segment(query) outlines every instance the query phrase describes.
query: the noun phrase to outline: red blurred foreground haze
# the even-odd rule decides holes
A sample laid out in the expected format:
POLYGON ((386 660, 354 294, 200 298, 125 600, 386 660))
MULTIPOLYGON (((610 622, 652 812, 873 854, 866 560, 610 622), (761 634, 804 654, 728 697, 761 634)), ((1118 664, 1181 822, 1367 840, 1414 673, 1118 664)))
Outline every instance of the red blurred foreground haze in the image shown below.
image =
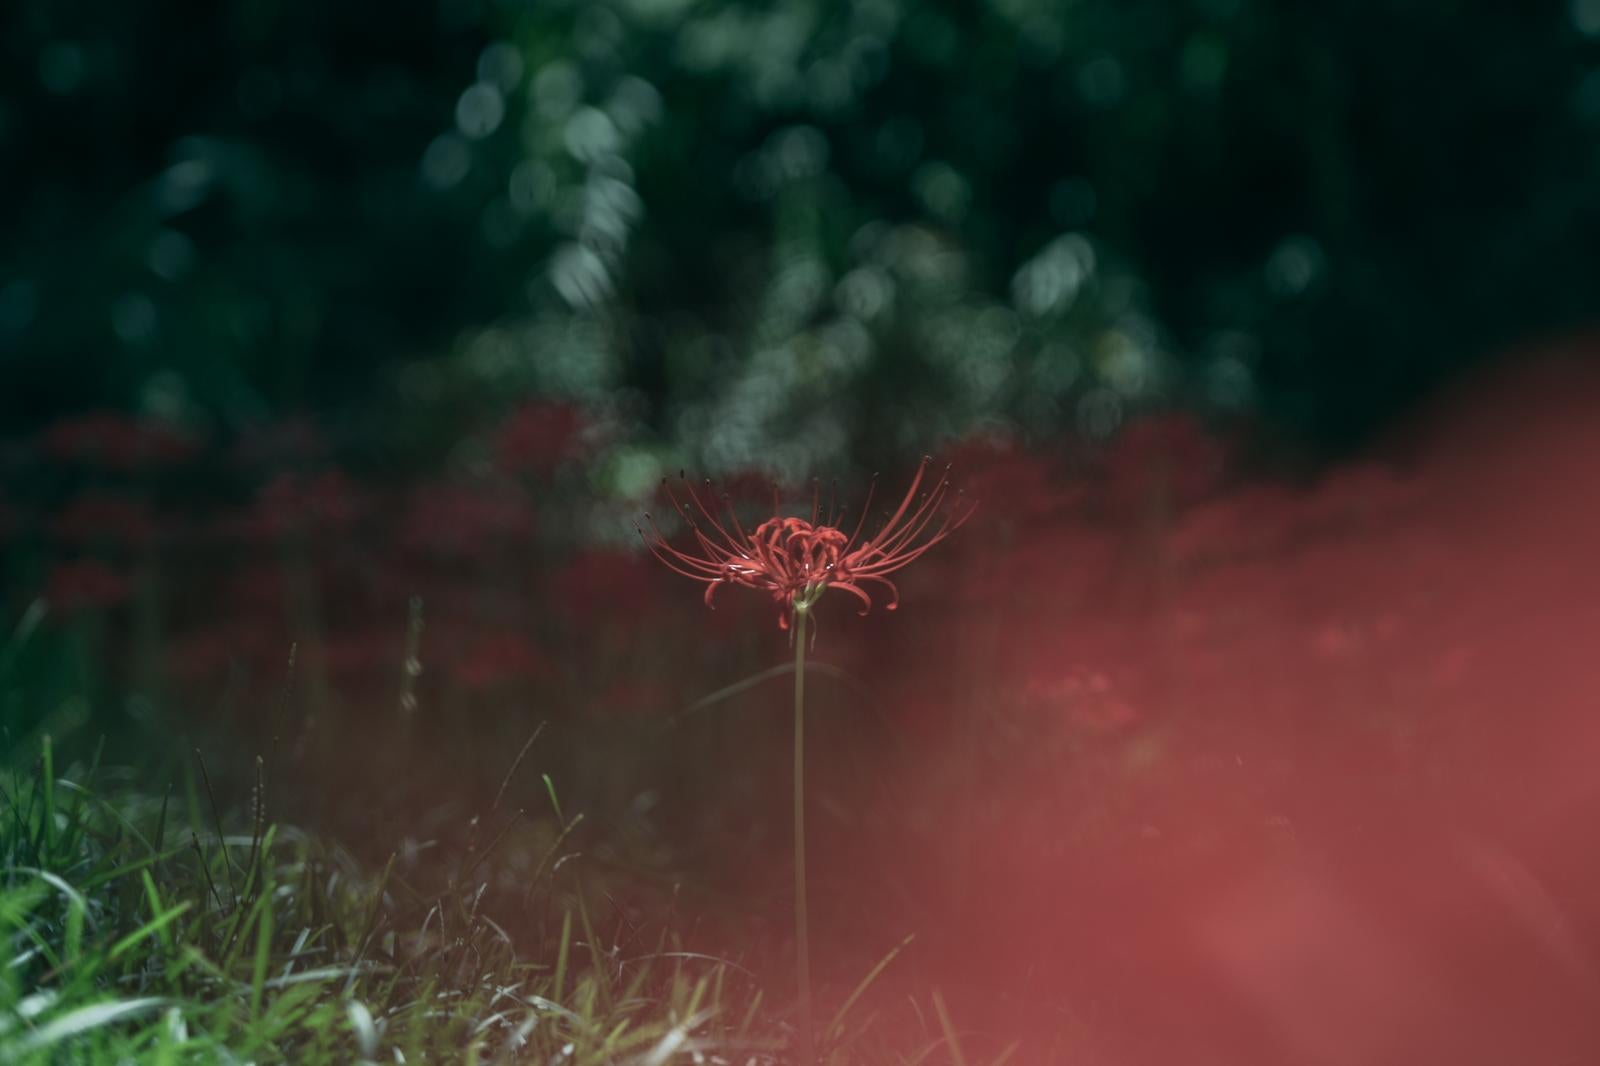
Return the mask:
MULTIPOLYGON (((1091 458, 976 441, 952 449, 955 481, 982 503, 960 532, 899 575, 902 608, 859 619, 848 595, 821 602, 810 708, 812 927, 825 1010, 905 936, 916 937, 874 986, 869 1002, 889 1017, 936 987, 973 1050, 1019 1045, 1011 1062, 1165 1066, 1600 1063, 1600 496, 1600 381, 1592 338, 1500 364, 1458 385, 1361 456, 1294 483, 1243 470, 1223 444, 1180 418, 1140 421, 1091 458)), ((552 706, 573 708, 567 760, 551 767, 564 792, 596 803, 654 793, 670 848, 710 891, 683 897, 713 936, 744 937, 769 961, 788 951, 787 708, 781 681, 699 715, 716 740, 661 724, 686 702, 788 658, 763 597, 705 612, 694 587, 632 553, 562 540, 560 493, 582 485, 583 426, 572 410, 531 408, 490 437, 485 478, 369 487, 327 463, 316 429, 300 424, 241 443, 230 462, 256 479, 224 515, 144 502, 130 473, 194 458, 188 440, 96 419, 43 439, 50 462, 88 463, 116 454, 111 475, 49 508, 0 501, 0 530, 35 529, 55 562, 43 585, 62 618, 118 611, 153 618, 152 590, 170 584, 170 673, 211 705, 241 660, 262 696, 239 721, 268 720, 287 644, 301 644, 302 689, 367 685, 342 739, 326 714, 308 747, 354 778, 338 752, 402 733, 388 717, 409 596, 427 602, 426 672, 405 787, 442 801, 463 791, 462 764, 495 779, 533 722, 552 706)), ((785 965, 771 963, 774 1003, 787 997, 785 965)))
POLYGON ((893 651, 855 668, 893 676, 906 744, 882 760, 881 801, 909 809, 918 834, 874 836, 869 817, 818 821, 820 929, 853 913, 877 936, 915 929, 951 1004, 994 1003, 995 1035, 1028 1036, 1020 1060, 1058 1048, 1064 1061, 1146 1064, 1574 1064, 1600 1061, 1600 578, 1592 559, 1599 539, 1600 376, 1588 351, 1559 351, 1478 375, 1372 451, 1300 489, 1234 483, 1187 504, 1170 490, 1139 533, 1079 522, 1080 507, 1050 518, 1013 464, 1006 483, 978 487, 986 512, 922 572, 961 590, 930 608, 922 586, 907 592, 893 651), (858 908, 859 885, 874 880, 893 889, 858 908))

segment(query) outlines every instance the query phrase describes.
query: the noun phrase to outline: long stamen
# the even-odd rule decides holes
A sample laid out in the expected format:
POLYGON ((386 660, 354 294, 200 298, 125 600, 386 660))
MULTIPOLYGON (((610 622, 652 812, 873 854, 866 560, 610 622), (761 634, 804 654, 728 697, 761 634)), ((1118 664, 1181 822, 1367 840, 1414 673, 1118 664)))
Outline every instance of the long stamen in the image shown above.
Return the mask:
POLYGON ((751 544, 751 539, 742 526, 740 522, 730 494, 724 493, 722 499, 730 520, 741 544, 751 544))
POLYGON ((869 482, 869 487, 855 528, 852 532, 847 542, 847 547, 855 542, 858 538, 867 516, 870 512, 871 504, 878 475, 875 471, 869 482))
POLYGON ((905 552, 940 540, 953 529, 958 515, 963 522, 966 516, 948 508, 940 511, 931 510, 919 517, 915 524, 908 524, 870 550, 858 553, 863 561, 886 561, 899 557, 905 552), (940 525, 930 534, 926 533, 934 519, 941 515, 940 525))
MULTIPOLYGON (((655 530, 658 540, 652 541, 636 524, 635 529, 640 535, 646 546, 656 558, 675 572, 697 581, 712 581, 721 579, 722 571, 711 564, 679 552, 660 538, 659 530, 655 530), (691 568, 699 568, 699 572, 691 568)), ((646 517, 654 528, 654 521, 647 515, 646 517)))
MULTIPOLYGON (((712 512, 701 499, 698 492, 683 478, 685 489, 712 527, 728 544, 736 554, 742 553, 742 545, 731 536, 712 512)), ((708 492, 714 494, 710 480, 706 478, 705 485, 708 492)))
POLYGON ((916 519, 922 515, 928 494, 924 493, 919 499, 918 509, 914 512, 911 520, 892 527, 887 520, 862 550, 864 557, 881 556, 891 554, 896 547, 904 542, 907 531, 915 529, 916 519))
POLYGON ((912 540, 926 527, 937 512, 939 504, 947 492, 949 482, 942 479, 932 491, 924 495, 917 509, 897 530, 880 534, 880 538, 874 542, 874 549, 886 555, 891 554, 912 540))
MULTIPOLYGON (((737 547, 730 542, 728 546, 719 545, 708 538, 690 510, 675 494, 668 479, 662 478, 662 487, 675 510, 686 524, 695 540, 711 555, 720 560, 729 559, 738 557, 737 547)), ((706 513, 704 508, 692 491, 687 491, 688 496, 702 513, 706 513)), ((680 479, 687 489, 687 482, 680 471, 680 479)))
POLYGON ((916 493, 931 460, 930 456, 924 456, 918 467, 916 472, 898 509, 879 532, 878 536, 883 536, 884 532, 894 527, 904 515, 916 493))
POLYGON ((684 494, 709 523, 713 532, 722 537, 724 543, 718 543, 708 535, 686 505, 678 499, 667 479, 663 479, 663 488, 675 508, 688 526, 694 539, 713 561, 724 564, 745 560, 749 557, 745 546, 730 536, 707 507, 685 477, 680 473, 684 494))
POLYGON ((647 540, 646 544, 658 560, 680 574, 701 581, 723 580, 729 573, 725 567, 711 564, 680 552, 667 545, 654 544, 647 540))
POLYGON ((857 576, 864 576, 887 573, 900 569, 916 559, 944 539, 971 516, 973 507, 958 516, 948 515, 936 533, 914 547, 900 546, 894 553, 863 561, 849 568, 850 573, 857 576))
POLYGON ((911 540, 928 524, 948 490, 949 486, 948 473, 951 468, 947 466, 939 481, 933 489, 923 495, 917 508, 901 527, 892 531, 886 526, 867 547, 890 555, 911 540))
MULTIPOLYGON (((933 518, 931 512, 916 529, 916 535, 907 536, 902 532, 881 543, 876 548, 859 550, 845 560, 844 570, 853 578, 870 578, 897 570, 914 561, 965 523, 976 512, 977 500, 965 501, 964 490, 957 490, 957 501, 946 510, 938 528, 919 543, 914 543, 933 518), (964 500, 968 505, 964 507, 960 506, 964 500)), ((905 531, 913 528, 908 522, 905 531)))

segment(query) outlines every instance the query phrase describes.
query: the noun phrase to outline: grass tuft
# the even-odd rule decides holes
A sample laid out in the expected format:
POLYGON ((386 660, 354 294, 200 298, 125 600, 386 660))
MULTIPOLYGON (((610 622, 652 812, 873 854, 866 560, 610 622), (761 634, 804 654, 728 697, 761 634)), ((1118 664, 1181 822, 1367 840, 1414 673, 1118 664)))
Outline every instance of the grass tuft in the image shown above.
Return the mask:
POLYGON ((92 786, 93 765, 56 776, 55 747, 45 740, 34 772, 0 779, 6 810, 0 821, 0 1062, 28 1066, 56 1063, 547 1061, 598 1063, 687 1062, 713 1048, 755 1064, 781 1061, 776 1044, 739 1023, 757 994, 746 972, 729 979, 716 959, 685 967, 683 953, 622 959, 599 943, 588 917, 588 902, 545 865, 527 898, 559 915, 561 944, 554 968, 527 959, 504 927, 481 909, 487 881, 468 881, 495 849, 463 855, 448 889, 431 897, 401 883, 390 866, 370 877, 338 846, 266 821, 259 766, 245 833, 231 837, 201 762, 209 825, 192 816, 184 844, 167 847, 169 802, 131 791, 105 795, 92 786))
MULTIPOLYGON (((489 862, 512 827, 526 823, 521 811, 481 850, 473 826, 459 855, 435 857, 446 873, 434 892, 405 883, 393 858, 374 875, 332 842, 267 821, 264 769, 256 762, 250 803, 234 822, 247 830, 231 836, 202 759, 200 789, 189 789, 188 826, 174 825, 170 787, 157 797, 124 786, 113 792, 96 782, 100 756, 56 774, 57 748, 45 737, 32 771, 0 776, 0 1063, 18 1066, 205 1063, 547 1063, 652 1066, 696 1062, 773 1066, 786 1062, 792 1020, 772 1009, 753 973, 736 963, 689 950, 663 925, 643 955, 603 941, 591 916, 611 899, 605 884, 587 883, 579 855, 562 849, 583 816, 564 812, 548 775, 543 780, 556 821, 532 875, 514 873, 515 891, 489 889, 506 878, 489 862)), ((852 1009, 906 944, 899 945, 865 977, 832 1017, 819 1059, 828 1066, 963 1061, 948 1013, 936 999, 937 1026, 908 1042, 872 1032, 872 1018, 851 1024, 852 1009)))

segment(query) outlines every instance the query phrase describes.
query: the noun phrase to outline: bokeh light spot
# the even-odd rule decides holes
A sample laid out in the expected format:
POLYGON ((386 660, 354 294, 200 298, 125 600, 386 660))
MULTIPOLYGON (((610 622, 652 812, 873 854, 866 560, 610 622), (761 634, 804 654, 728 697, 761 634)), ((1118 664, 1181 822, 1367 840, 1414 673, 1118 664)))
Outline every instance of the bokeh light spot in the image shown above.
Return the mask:
POLYGON ((421 173, 424 181, 430 186, 439 190, 452 188, 465 178, 471 167, 471 155, 468 146, 457 134, 449 133, 437 137, 424 152, 421 163, 421 173))
POLYGON ((478 83, 465 90, 458 99, 455 115, 457 127, 469 139, 481 139, 490 135, 498 129, 505 116, 504 100, 499 89, 490 84, 478 83))

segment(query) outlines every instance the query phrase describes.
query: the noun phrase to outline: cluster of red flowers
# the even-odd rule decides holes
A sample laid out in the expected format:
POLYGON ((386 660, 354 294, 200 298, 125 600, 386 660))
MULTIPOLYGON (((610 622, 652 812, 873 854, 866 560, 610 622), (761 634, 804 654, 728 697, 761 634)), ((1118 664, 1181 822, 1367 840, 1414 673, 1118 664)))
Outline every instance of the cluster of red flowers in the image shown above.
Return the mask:
POLYGON ((196 436, 162 424, 105 413, 65 420, 9 453, 11 498, 0 502, 0 546, 20 564, 10 572, 23 581, 2 591, 16 603, 42 595, 59 621, 90 612, 108 617, 113 635, 134 624, 134 614, 120 612, 137 587, 148 592, 138 617, 165 632, 164 670, 206 700, 232 671, 260 683, 282 672, 291 646, 300 645, 300 673, 324 675, 320 683, 355 697, 394 682, 410 596, 421 595, 432 617, 429 651, 446 662, 434 675, 467 691, 500 690, 550 677, 562 637, 538 606, 542 588, 574 584, 561 573, 541 574, 536 552, 571 553, 585 583, 630 566, 631 558, 542 540, 530 501, 535 490, 550 496, 549 477, 580 455, 588 435, 580 411, 567 405, 527 405, 483 434, 500 468, 471 478, 429 478, 389 485, 358 476, 336 463, 338 445, 304 416, 247 429, 222 449, 204 449, 196 436))

